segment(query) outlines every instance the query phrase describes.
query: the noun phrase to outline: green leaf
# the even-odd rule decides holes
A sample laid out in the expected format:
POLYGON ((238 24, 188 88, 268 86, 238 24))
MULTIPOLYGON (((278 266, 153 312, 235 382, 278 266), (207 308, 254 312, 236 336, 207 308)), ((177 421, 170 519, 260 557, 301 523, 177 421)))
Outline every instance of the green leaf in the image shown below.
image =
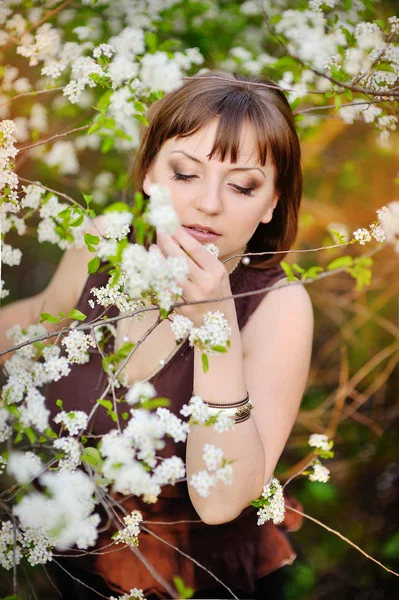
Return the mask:
POLYGON ((84 235, 84 240, 89 250, 89 251, 94 252, 97 250, 93 247, 96 245, 100 242, 100 238, 97 236, 92 235, 88 233, 84 235))
POLYGON ((83 223, 84 219, 84 214, 81 214, 77 219, 70 223, 70 226, 73 227, 77 227, 81 225, 83 223))
POLYGON ((346 99, 350 102, 352 102, 353 98, 353 95, 352 90, 348 89, 350 88, 345 88, 344 92, 346 99))
POLYGON ((136 192, 134 195, 134 205, 135 207, 137 212, 139 213, 142 211, 143 207, 143 194, 140 192, 136 192))
POLYGON ((98 122, 98 121, 91 125, 87 132, 87 135, 90 135, 98 131, 102 126, 102 122, 98 122))
POLYGON ((95 467, 97 466, 97 461, 92 456, 84 454, 81 454, 81 460, 95 467))
POLYGON ((101 263, 100 258, 96 256, 88 263, 88 273, 91 274, 97 272, 98 268, 99 268, 101 263))
POLYGON ((288 280, 289 281, 299 281, 299 280, 293 273, 293 271, 290 265, 284 261, 281 261, 281 265, 288 280))
POLYGON ((88 208, 93 198, 93 196, 92 195, 82 194, 84 199, 86 203, 86 205, 88 208))
POLYGON ((112 212, 131 212, 131 210, 128 204, 124 202, 120 201, 118 201, 113 203, 108 206, 103 210, 103 214, 106 214, 112 212))
POLYGON ((77 309, 73 309, 68 315, 68 318, 76 320, 83 321, 87 318, 87 315, 86 315, 77 309))
POLYGON ((213 351, 221 353, 225 353, 229 350, 224 346, 216 345, 217 346, 213 346, 212 349, 213 351))
POLYGON ((25 435, 28 437, 29 441, 32 445, 36 442, 36 437, 35 433, 31 427, 27 427, 29 428, 25 428, 24 431, 25 435))
POLYGON ((313 279, 317 277, 319 273, 323 271, 323 268, 319 266, 313 266, 306 270, 305 272, 302 276, 302 280, 311 279, 313 279))
POLYGON ((341 107, 342 101, 342 95, 336 94, 335 97, 334 101, 335 105, 335 109, 337 110, 341 107))
POLYGON ((112 410, 108 412, 108 414, 114 422, 117 422, 118 418, 118 417, 117 413, 113 410, 112 410))
POLYGON ((114 147, 114 138, 109 136, 103 138, 100 149, 102 153, 106 153, 113 149, 114 147))
POLYGON ((209 371, 209 362, 207 354, 203 353, 201 357, 202 358, 202 362, 203 372, 206 373, 209 371))
POLYGON ((58 436, 51 428, 47 428, 44 433, 45 433, 46 436, 52 439, 57 439, 58 437, 58 436))
POLYGON ((41 313, 40 316, 41 317, 39 323, 47 322, 52 323, 56 323, 58 322, 58 318, 54 316, 49 313, 41 313))
POLYGON ((186 599, 192 598, 192 597, 194 593, 194 589, 190 587, 186 587, 183 580, 180 576, 174 576, 173 579, 174 584, 178 593, 178 598, 183 600, 186 599))
POLYGON ((331 234, 335 242, 341 244, 347 244, 347 241, 344 235, 345 234, 343 234, 336 230, 331 228, 329 231, 331 234))
POLYGON ((168 398, 160 397, 159 397, 151 399, 145 400, 142 402, 140 402, 140 408, 142 408, 146 410, 153 410, 159 407, 166 407, 170 406, 171 402, 168 398))
POLYGON ((341 257, 340 257, 330 262, 327 266, 327 270, 332 270, 338 268, 351 266, 353 262, 353 258, 350 256, 346 255, 341 257))
POLYGON ((96 401, 98 402, 97 403, 102 406, 108 410, 112 410, 113 408, 113 403, 109 400, 100 399, 96 401))
POLYGON ((7 405, 6 408, 7 411, 13 416, 18 419, 20 418, 21 414, 18 408, 14 405, 7 405))
POLYGON ((150 52, 153 53, 156 51, 158 44, 158 39, 156 34, 152 32, 147 31, 145 34, 145 42, 150 52))
POLYGON ((146 107, 142 102, 136 101, 134 103, 134 107, 137 112, 139 113, 143 113, 146 111, 146 107))
POLYGON ((292 269, 297 272, 301 274, 305 273, 305 269, 304 269, 301 267, 296 263, 295 262, 292 266, 292 269))

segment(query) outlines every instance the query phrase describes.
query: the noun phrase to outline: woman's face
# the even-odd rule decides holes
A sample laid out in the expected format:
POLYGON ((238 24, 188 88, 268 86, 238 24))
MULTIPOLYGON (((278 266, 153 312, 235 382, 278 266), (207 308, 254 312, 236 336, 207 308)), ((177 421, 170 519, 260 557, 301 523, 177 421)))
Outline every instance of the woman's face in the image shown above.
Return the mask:
POLYGON ((233 254, 243 252, 259 223, 268 223, 271 219, 279 196, 274 188, 275 170, 269 151, 266 165, 261 166, 257 161, 256 137, 252 126, 248 121, 242 124, 239 158, 236 164, 227 159, 223 162, 206 158, 213 146, 219 118, 215 118, 196 133, 188 137, 180 139, 172 138, 166 141, 162 146, 146 175, 143 185, 144 192, 148 194, 150 185, 156 183, 167 186, 171 191, 174 207, 178 214, 182 225, 195 237, 204 243, 213 242, 219 249, 219 258, 223 259, 233 254), (211 230, 217 234, 199 232, 198 229, 211 230))

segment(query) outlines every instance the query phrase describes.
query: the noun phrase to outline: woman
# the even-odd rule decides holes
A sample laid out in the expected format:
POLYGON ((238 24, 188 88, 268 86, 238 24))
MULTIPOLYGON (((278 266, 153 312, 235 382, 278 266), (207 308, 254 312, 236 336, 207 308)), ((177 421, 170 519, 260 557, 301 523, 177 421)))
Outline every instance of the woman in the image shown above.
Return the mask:
MULTIPOLYGON (((139 537, 140 558, 128 548, 92 557, 82 566, 98 575, 88 576, 75 569, 75 575, 103 594, 107 588, 123 593, 137 586, 150 598, 168 598, 163 582, 171 585, 174 574, 196 590, 194 598, 230 598, 266 598, 269 574, 296 558, 284 531, 299 529, 301 522, 288 509, 284 523, 277 527, 270 521, 257 527, 256 510, 248 504, 261 494, 263 486, 270 480, 296 418, 307 379, 311 355, 313 316, 310 300, 303 285, 290 285, 275 290, 214 303, 198 303, 178 309, 199 327, 206 311, 222 310, 231 328, 231 347, 227 353, 209 357, 209 371, 204 373, 200 354, 185 342, 177 348, 169 323, 164 320, 140 346, 125 371, 130 382, 150 379, 159 395, 172 399, 170 410, 176 414, 194 393, 208 402, 226 406, 250 396, 255 409, 231 431, 220 433, 209 427, 193 426, 186 444, 169 441, 161 456, 179 455, 186 460, 187 479, 204 468, 202 454, 204 443, 221 447, 227 460, 233 460, 233 483, 227 486, 220 482, 206 499, 185 483, 164 487, 158 502, 151 504, 135 497, 122 502, 127 510, 140 509, 146 525, 139 537)), ((181 225, 172 236, 157 235, 157 244, 166 256, 188 256, 189 276, 183 286, 183 297, 187 302, 216 299, 280 284, 284 273, 279 263, 285 253, 251 256, 250 261, 234 256, 248 252, 280 252, 289 249, 295 239, 302 187, 299 145, 290 108, 283 93, 270 80, 254 86, 255 81, 215 71, 191 80, 153 105, 149 112, 149 125, 144 134, 135 163, 134 186, 148 195, 152 183, 168 185, 181 225), (217 259, 203 245, 210 241, 220 249, 217 259)), ((20 322, 20 308, 26 309, 25 318, 34 323, 40 312, 65 313, 76 306, 92 320, 101 314, 102 307, 89 308, 90 288, 106 284, 107 274, 95 274, 86 279, 86 265, 92 256, 85 250, 68 250, 47 289, 33 299, 21 301, 6 309, 5 316, 9 323, 20 322)), ((65 410, 82 409, 88 412, 108 383, 101 367, 101 356, 95 352, 87 365, 73 365, 71 375, 50 386, 47 402, 56 414, 55 400, 62 397, 65 410)), ((136 342, 158 317, 153 311, 142 321, 125 319, 118 322, 115 348, 127 340, 136 342)), ((92 432, 101 435, 113 427, 104 412, 96 411, 92 432)), ((78 598, 90 598, 88 589, 78 586, 73 593, 78 598)), ((109 532, 99 539, 101 549, 109 543, 109 532)), ((117 309, 107 311, 107 316, 117 315, 117 309)), ((96 226, 105 229, 101 216, 96 226)), ((287 496, 286 503, 296 503, 287 496)))

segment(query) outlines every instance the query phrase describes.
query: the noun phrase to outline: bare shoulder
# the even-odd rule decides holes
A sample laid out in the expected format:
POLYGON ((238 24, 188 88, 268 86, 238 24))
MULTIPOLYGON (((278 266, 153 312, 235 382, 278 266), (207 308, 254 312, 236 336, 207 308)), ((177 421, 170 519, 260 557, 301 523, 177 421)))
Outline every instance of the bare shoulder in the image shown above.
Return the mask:
MULTIPOLYGON (((77 302, 82 292, 88 276, 87 264, 94 256, 85 246, 81 248, 72 248, 65 251, 57 268, 51 280, 48 285, 39 296, 40 300, 47 306, 46 310, 52 314, 56 314, 59 311, 66 312, 72 310, 77 302)), ((101 215, 91 221, 87 229, 87 233, 94 235, 102 235, 106 228, 105 216, 101 215)))
POLYGON ((303 284, 297 283, 290 283, 285 280, 281 280, 268 292, 250 318, 242 331, 243 350, 245 354, 261 347, 267 342, 268 346, 276 336, 295 339, 301 338, 305 342, 313 339, 313 332, 314 320, 312 303, 308 292, 303 284))

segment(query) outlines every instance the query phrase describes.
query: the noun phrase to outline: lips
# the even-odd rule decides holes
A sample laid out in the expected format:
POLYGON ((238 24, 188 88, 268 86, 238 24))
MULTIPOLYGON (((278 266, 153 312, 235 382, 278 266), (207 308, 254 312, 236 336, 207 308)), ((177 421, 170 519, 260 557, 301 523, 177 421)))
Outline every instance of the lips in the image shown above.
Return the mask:
POLYGON ((185 227, 204 233, 209 233, 215 235, 220 235, 220 234, 211 228, 205 225, 199 224, 192 224, 185 226, 185 227))
POLYGON ((214 242, 221 236, 210 228, 206 226, 198 224, 194 224, 189 226, 184 226, 187 232, 193 237, 199 241, 206 243, 210 242, 214 242))

